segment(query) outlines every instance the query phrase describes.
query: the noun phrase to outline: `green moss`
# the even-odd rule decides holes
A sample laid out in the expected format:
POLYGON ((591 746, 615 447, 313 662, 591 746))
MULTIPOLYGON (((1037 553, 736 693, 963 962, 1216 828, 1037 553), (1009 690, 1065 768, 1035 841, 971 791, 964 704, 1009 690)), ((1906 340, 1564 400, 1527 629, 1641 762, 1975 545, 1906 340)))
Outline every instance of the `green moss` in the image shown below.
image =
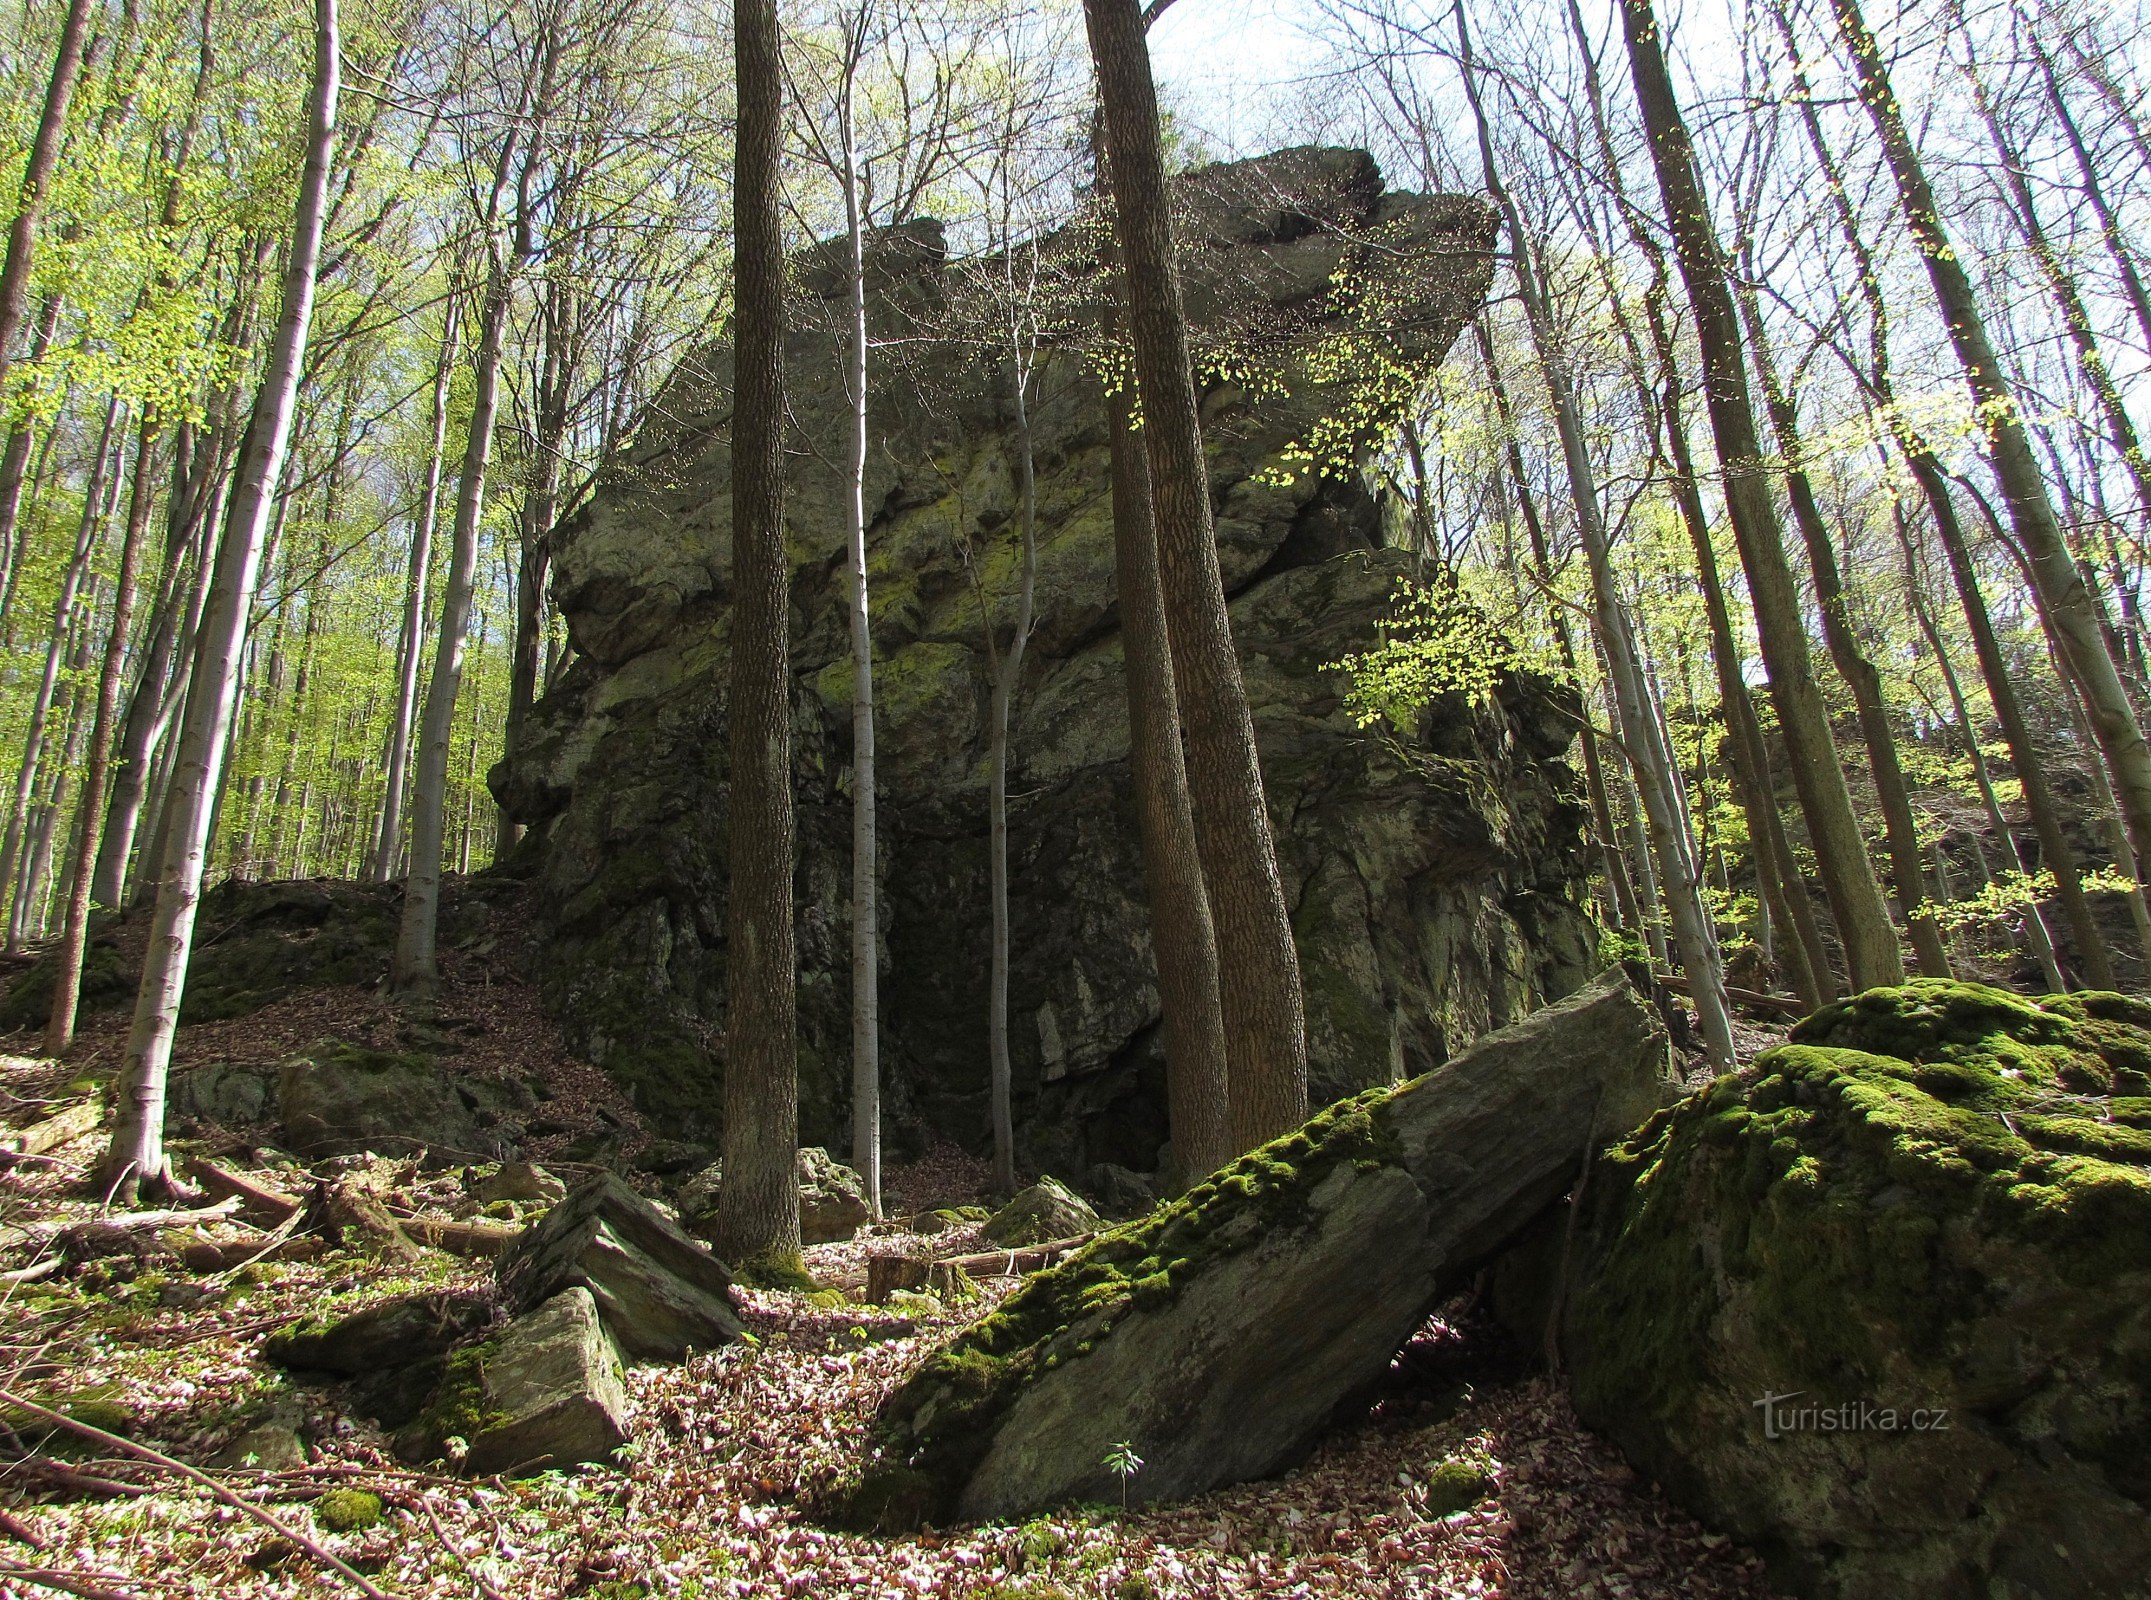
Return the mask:
POLYGON ((815 1294, 821 1287, 808 1272, 799 1253, 773 1250, 732 1265, 735 1279, 743 1287, 809 1294, 815 1294))
POLYGON ((1338 1167, 1376 1168, 1394 1162, 1397 1148, 1383 1112, 1393 1090, 1384 1087, 1338 1102, 1290 1134, 1249 1153, 1141 1219, 1102 1234, 1058 1265, 1031 1278, 1015 1295, 931 1357, 885 1404, 876 1422, 876 1439, 884 1459, 934 1486, 924 1516, 946 1515, 950 1501, 991 1444, 997 1419, 1036 1375, 1083 1356, 1132 1308, 1163 1305, 1213 1261, 1310 1218, 1312 1193, 1338 1167))
POLYGON ((1953 1342, 2030 1260, 2063 1281, 2102 1286, 2151 1276, 2151 1139, 2132 1104, 2107 1092, 2135 1076, 2129 1061, 2151 1048, 2151 1032, 2128 1018, 2151 1012, 2116 995, 2035 1001, 1970 984, 1922 981, 1854 996, 1798 1025, 1789 1044, 1758 1057, 1751 1082, 1729 1077, 1655 1118, 1595 1169, 1589 1226, 1604 1242, 1587 1292, 1575 1298, 1570 1344, 1597 1352, 1575 1379, 1584 1416, 1670 1410, 1695 1388, 1713 1314, 1732 1279, 1767 1326, 1788 1383, 1856 1374, 1875 1381, 1897 1360, 1928 1361, 1943 1375, 1963 1356, 1953 1342))
POLYGON ((313 1516, 321 1526, 335 1533, 349 1533, 372 1527, 381 1521, 384 1509, 381 1497, 371 1492, 353 1488, 337 1488, 327 1492, 313 1503, 313 1516))
MULTIPOLYGON (((139 980, 139 970, 131 969, 114 941, 100 938, 90 940, 85 949, 77 1009, 85 1015, 114 1010, 130 1003, 139 980)), ((57 948, 41 956, 17 978, 0 1005, 0 1032, 43 1026, 49 1017, 57 973, 57 948)))
POLYGON ((1426 1513, 1431 1518, 1444 1517, 1469 1508, 1492 1492, 1494 1485, 1488 1473, 1478 1464, 1459 1458, 1450 1458, 1437 1465, 1426 1480, 1427 1494, 1426 1513))

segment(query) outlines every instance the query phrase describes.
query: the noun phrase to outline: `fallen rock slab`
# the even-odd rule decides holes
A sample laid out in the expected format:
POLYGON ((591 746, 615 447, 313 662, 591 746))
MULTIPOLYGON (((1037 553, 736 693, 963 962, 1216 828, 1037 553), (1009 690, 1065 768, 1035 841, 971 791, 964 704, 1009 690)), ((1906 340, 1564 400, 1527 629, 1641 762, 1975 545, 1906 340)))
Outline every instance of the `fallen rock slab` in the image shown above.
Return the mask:
POLYGON ((1572 1184, 1588 1147, 1633 1128, 1669 1097, 1667 1039, 1653 1014, 1614 973, 1403 1086, 1341 1100, 1295 1132, 1238 1160, 1144 1219, 1100 1236, 939 1351, 883 1405, 873 1428, 877 1454, 827 1508, 848 1525, 891 1530, 941 1518, 1010 1518, 1070 1500, 1117 1500, 1124 1489, 1105 1461, 1123 1443, 1146 1463, 1124 1486, 1131 1500, 1168 1500, 1277 1471, 1305 1453, 1344 1398, 1378 1375, 1438 1301, 1572 1184))
POLYGON ((473 1476, 526 1472, 604 1459, 628 1440, 622 1362, 588 1288, 576 1287, 561 1292, 486 1343, 458 1353, 443 1393, 432 1409, 432 1426, 468 1417, 468 1450, 462 1465, 473 1476))
POLYGON ((677 1361, 693 1348, 709 1348, 735 1338, 744 1330, 731 1297, 732 1272, 705 1246, 688 1236, 673 1220, 610 1173, 599 1173, 549 1210, 498 1257, 497 1277, 512 1307, 530 1311, 572 1288, 587 1288, 606 1328, 629 1357, 677 1361))
POLYGON ((1790 1043, 1665 1114, 1595 1164, 1574 1231, 1562 1340, 1578 1414, 1703 1520, 1759 1550, 1783 1590, 1830 1600, 1952 1600, 1973 1595, 2059 1600, 2122 1600, 2151 1592, 2151 1004, 2096 992, 2037 1000, 1969 984, 1920 980, 1838 1002, 1793 1028, 1790 1043))

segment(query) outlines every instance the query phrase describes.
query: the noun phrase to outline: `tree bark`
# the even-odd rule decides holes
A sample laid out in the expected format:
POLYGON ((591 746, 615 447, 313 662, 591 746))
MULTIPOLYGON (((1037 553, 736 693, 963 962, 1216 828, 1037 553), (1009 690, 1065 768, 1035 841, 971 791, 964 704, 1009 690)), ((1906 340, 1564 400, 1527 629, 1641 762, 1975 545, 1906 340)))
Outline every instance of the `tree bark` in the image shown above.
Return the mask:
POLYGON ((1307 1111, 1307 1058, 1300 970, 1278 866, 1254 734, 1216 556, 1206 466, 1172 242, 1155 93, 1137 0, 1086 0, 1086 15, 1097 72, 1137 375, 1140 380, 1161 585, 1186 747, 1186 762, 1198 848, 1218 944, 1220 997, 1226 1025, 1233 1143, 1247 1149, 1298 1126, 1307 1111))
MULTIPOLYGON (((849 263, 847 290, 847 375, 850 432, 846 482, 848 630, 852 667, 852 864, 851 893, 852 1153, 875 1218, 881 1215, 881 1134, 879 1054, 879 932, 873 650, 866 543, 865 482, 869 438, 868 337, 866 310, 865 218, 855 116, 856 63, 846 70, 841 96, 841 174, 849 263)), ((1001 1142, 1001 1079, 995 1074, 996 1170, 1007 1153, 1001 1142)), ((1005 831, 1003 845, 1001 888, 1005 889, 1005 831)))
POLYGON ((1480 96, 1464 14, 1459 7, 1456 17, 1464 92, 1473 115, 1485 181, 1510 234, 1513 265, 1535 353, 1553 407, 1579 536, 1591 574, 1595 619, 1625 747, 1680 964, 1688 976, 1707 1055, 1720 1072, 1732 1069, 1735 1051, 1716 930, 1703 899, 1700 869, 1670 742, 1650 689, 1630 618, 1614 572, 1591 459, 1565 361, 1558 347, 1531 240, 1497 166, 1491 129, 1480 96))
POLYGON ((711 1234, 718 1255, 747 1273, 798 1273, 800 1228, 797 1178, 796 980, 792 890, 794 834, 788 653, 788 568, 784 542, 784 264, 780 196, 783 70, 775 0, 733 0, 737 94, 734 284, 735 387, 732 420, 733 610, 728 725, 730 767, 723 1160, 725 1172, 711 1234))
POLYGON ((989 761, 989 857, 991 938, 989 1012, 990 1091, 994 1146, 994 1182, 999 1192, 1013 1194, 1016 1188, 1009 1019, 1010 931, 1007 795, 1011 712, 1033 623, 1036 569, 1036 484, 1028 395, 1031 360, 1019 334, 1011 334, 1011 401, 1015 424, 1021 552, 1017 618, 1007 650, 996 660, 990 700, 989 761))
POLYGON ((1797 409, 1780 381, 1766 326, 1751 287, 1744 287, 1739 297, 1758 376, 1782 457, 1787 500, 1806 545, 1826 649, 1851 692, 1885 826, 1891 877, 1919 967, 1927 976, 1948 977, 1952 972, 1938 926, 1929 910, 1918 831, 1878 670, 1857 635, 1833 538, 1813 495, 1797 409))
POLYGON ((238 473, 206 608, 171 793, 165 802, 170 835, 130 1037, 120 1077, 118 1119, 102 1178, 123 1199, 171 1187, 163 1131, 168 1073, 208 847, 210 815, 221 769, 272 497, 279 482, 310 330, 331 162, 335 155, 340 81, 338 0, 315 0, 315 46, 304 159, 286 268, 282 311, 256 399, 245 464, 238 473))
POLYGON ((449 402, 458 331, 458 295, 452 283, 445 304, 441 341, 433 384, 429 457, 419 504, 412 531, 398 651, 397 690, 387 749, 382 806, 368 875, 372 882, 385 883, 395 877, 403 845, 406 784, 425 631, 425 616, 433 541, 437 527, 447 432, 449 402))
POLYGON ((1707 408, 1723 475, 1723 493, 1746 571, 1773 702, 1788 746, 1793 775, 1855 989, 1900 982, 1905 972, 1897 938, 1856 817, 1812 668, 1804 623, 1755 425, 1742 353, 1741 335, 1725 267, 1661 46, 1652 0, 1622 0, 1621 12, 1634 88, 1702 350, 1707 408))
POLYGON ((145 416, 138 433, 131 500, 115 582, 114 601, 99 682, 80 802, 65 924, 55 958, 53 997, 44 1038, 47 1055, 63 1055, 73 1040, 92 900, 94 871, 109 778, 114 723, 124 674, 140 554, 154 505, 152 478, 161 428, 145 416))
MULTIPOLYGON (((474 407, 459 474, 450 556, 433 669, 424 705, 412 795, 410 852, 398 941, 392 965, 392 987, 423 1004, 435 995, 439 978, 436 940, 445 833, 446 787, 469 628, 485 488, 498 405, 500 360, 512 288, 512 275, 497 240, 487 242, 493 255, 481 308, 474 359, 474 407)), ((508 154, 504 149, 499 175, 505 179, 508 154)), ((497 181, 494 193, 496 206, 503 190, 497 181)))
POLYGON ((0 263, 0 383, 5 380, 11 364, 13 347, 24 317, 44 198, 60 153, 68 109, 82 66, 85 40, 97 0, 71 0, 57 47, 38 126, 25 164, 15 216, 10 226, 4 263, 0 263))

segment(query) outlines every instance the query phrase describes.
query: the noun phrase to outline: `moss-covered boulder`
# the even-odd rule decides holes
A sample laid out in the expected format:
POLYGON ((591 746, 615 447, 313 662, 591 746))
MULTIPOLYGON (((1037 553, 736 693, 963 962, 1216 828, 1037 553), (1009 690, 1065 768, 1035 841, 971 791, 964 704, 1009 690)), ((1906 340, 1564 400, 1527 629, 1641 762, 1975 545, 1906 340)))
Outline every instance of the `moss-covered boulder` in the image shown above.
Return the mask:
POLYGON ((1634 1126, 1664 1100, 1667 1041, 1653 1014, 1616 974, 1478 1044, 1426 1077, 1340 1101, 1291 1134, 1245 1156, 1142 1219, 1101 1235, 940 1350, 883 1405, 875 1425, 876 1454, 831 1498, 830 1514, 848 1524, 888 1528, 923 1519, 1013 1516, 1080 1499, 1171 1499, 1276 1471, 1300 1457, 1327 1424, 1340 1401, 1380 1374, 1432 1305, 1569 1186, 1593 1137, 1634 1126), (1106 1462, 1125 1443, 1147 1463, 1124 1487, 1106 1462))
POLYGON ((2151 1106, 2151 1005, 2107 993, 2035 1001, 1974 985, 1922 980, 1837 1003, 1795 1027, 1789 1043, 1655 1120, 1595 1168, 1563 1332, 1578 1411, 1707 1520, 1765 1552, 1781 1582, 1802 1595, 1834 1597, 2115 1597, 2151 1594, 2151 1106))
POLYGON ((981 1233, 988 1242, 1007 1248, 1070 1238, 1095 1230, 1101 1221, 1097 1211, 1079 1195, 1049 1175, 1016 1194, 986 1221, 981 1233))
POLYGON ((431 1055, 380 1051, 333 1039, 322 1042, 283 1065, 277 1078, 277 1105, 285 1139, 293 1150, 312 1156, 374 1152, 397 1154, 427 1151, 480 1160, 512 1156, 537 1097, 526 1083, 456 1074, 431 1055))

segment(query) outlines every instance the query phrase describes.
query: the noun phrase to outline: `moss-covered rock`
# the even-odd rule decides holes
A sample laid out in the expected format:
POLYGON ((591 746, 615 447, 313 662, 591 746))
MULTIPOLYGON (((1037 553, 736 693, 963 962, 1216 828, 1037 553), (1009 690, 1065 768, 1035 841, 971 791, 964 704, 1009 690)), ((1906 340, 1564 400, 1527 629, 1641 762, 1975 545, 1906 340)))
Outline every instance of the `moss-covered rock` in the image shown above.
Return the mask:
POLYGON ((2151 1120, 2143 1093, 2151 1008, 2121 996, 2093 994, 2035 1001, 1970 984, 1918 981, 1835 1004, 1794 1028, 1791 1042, 1657 1119, 1597 1167, 1563 1334, 1579 1412, 1709 1520, 1763 1549, 1788 1587, 1820 1596, 2138 1595, 2151 1563, 2151 1120))
POLYGON ((324 1493, 313 1504, 314 1519, 326 1530, 337 1533, 362 1531, 379 1523, 385 1513, 381 1496, 369 1491, 352 1488, 337 1488, 324 1493))
POLYGON ((1654 1017, 1615 977, 1484 1040, 1432 1075, 1342 1101, 1138 1220, 1100 1235, 938 1351, 884 1405, 875 1422, 876 1453, 838 1504, 863 1507, 846 1520, 878 1524, 923 1502, 924 1517, 1016 1515, 1068 1500, 1117 1500, 1123 1488, 1107 1468, 1108 1453, 1125 1441, 1147 1464, 1127 1488, 1135 1499, 1171 1498, 1275 1470, 1308 1447, 1342 1397, 1381 1372, 1436 1298, 1565 1189, 1595 1128, 1631 1127, 1661 1101, 1666 1045, 1654 1017))
MULTIPOLYGON (((1414 278, 1394 287, 1411 355, 1433 366, 1490 282, 1491 213, 1473 199, 1388 193, 1364 151, 1303 149, 1194 174, 1184 182, 1188 306, 1199 335, 1280 353, 1281 387, 1212 384, 1203 413, 1217 540, 1306 977, 1314 1102, 1403 1080, 1590 975, 1582 791, 1564 758, 1575 728, 1547 683, 1518 676, 1480 711, 1452 702, 1396 737, 1368 734, 1343 713, 1336 659, 1373 643, 1414 560, 1370 478, 1291 471, 1289 449, 1337 398, 1298 368, 1297 336, 1344 311, 1329 284, 1342 267, 1410 260, 1414 278)), ((649 427, 553 537, 556 594, 578 649, 490 781, 506 809, 544 834, 539 884, 546 992, 576 1049, 601 1065, 667 1130, 706 1138, 721 1118, 726 898, 730 352, 718 344, 682 362, 649 427)), ((958 346, 910 340, 908 362, 877 365, 869 398, 879 440, 866 469, 884 862, 883 1059, 890 1135, 982 1143, 989 1129, 986 1018, 977 989, 988 964, 987 663, 982 624, 1005 638, 1015 594, 1016 434, 999 379, 958 346)), ((1156 1172, 1167 1133, 1158 999, 1129 770, 1103 388, 1085 358, 1072 349, 1047 353, 1030 422, 1037 469, 1037 615, 1011 742, 1011 1040, 1014 1115, 1022 1165, 1074 1177, 1101 1163, 1156 1172)), ((792 338, 790 411, 799 435, 789 491, 802 1139, 840 1149, 850 1144, 850 651, 842 570, 844 398, 829 334, 803 324, 792 338)), ((963 292, 930 224, 876 237, 868 315, 878 330, 914 329, 963 292)), ((1073 232, 1044 246, 1090 285, 1073 232)))
MULTIPOLYGON (((102 936, 92 938, 85 949, 78 1010, 82 1016, 120 1009, 131 1003, 138 983, 138 971, 131 967, 114 939, 102 936)), ((13 981, 0 1005, 0 1031, 43 1028, 49 1018, 56 978, 56 959, 50 950, 38 958, 13 981)))
POLYGON ((431 1055, 376 1050, 332 1038, 293 1058, 279 1070, 276 1101, 286 1140, 294 1150, 313 1156, 375 1151, 398 1154, 429 1151, 479 1158, 511 1155, 537 1099, 526 1083, 454 1074, 431 1055))
POLYGON ((1049 1175, 1017 1194, 987 1220, 981 1232, 988 1242, 1006 1247, 1033 1245, 1073 1237, 1096 1229, 1101 1221, 1097 1212, 1086 1200, 1049 1175))

